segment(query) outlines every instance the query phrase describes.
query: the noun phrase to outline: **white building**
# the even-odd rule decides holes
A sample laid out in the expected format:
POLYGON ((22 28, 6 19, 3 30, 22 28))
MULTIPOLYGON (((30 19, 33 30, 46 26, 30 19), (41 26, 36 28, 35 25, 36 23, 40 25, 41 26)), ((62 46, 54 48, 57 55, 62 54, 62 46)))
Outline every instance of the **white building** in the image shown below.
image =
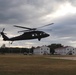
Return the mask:
POLYGON ((46 46, 40 46, 42 47, 38 47, 33 50, 33 53, 36 55, 45 55, 50 54, 50 48, 46 46))
POLYGON ((76 55, 76 48, 74 48, 70 46, 66 46, 64 47, 63 47, 55 49, 55 54, 64 55, 76 55))

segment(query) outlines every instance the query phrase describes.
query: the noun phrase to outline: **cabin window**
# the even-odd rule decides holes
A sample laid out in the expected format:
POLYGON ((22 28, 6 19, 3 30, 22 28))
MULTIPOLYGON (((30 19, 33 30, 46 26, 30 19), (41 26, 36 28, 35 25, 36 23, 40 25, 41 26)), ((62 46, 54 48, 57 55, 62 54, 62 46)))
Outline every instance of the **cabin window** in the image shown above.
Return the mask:
POLYGON ((42 51, 42 48, 41 49, 42 51))
POLYGON ((31 35, 34 36, 34 34, 31 35))
POLYGON ((68 48, 67 50, 69 50, 68 48))
POLYGON ((37 36, 37 34, 34 35, 37 36))
POLYGON ((41 53, 43 53, 42 51, 41 53))
POLYGON ((42 35, 42 33, 39 34, 42 35))

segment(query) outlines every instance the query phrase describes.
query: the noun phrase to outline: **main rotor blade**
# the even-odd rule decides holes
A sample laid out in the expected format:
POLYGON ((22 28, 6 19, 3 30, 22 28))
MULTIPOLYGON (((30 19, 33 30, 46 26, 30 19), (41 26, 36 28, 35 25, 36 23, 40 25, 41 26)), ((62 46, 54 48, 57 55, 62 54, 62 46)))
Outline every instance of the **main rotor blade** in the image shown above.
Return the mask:
POLYGON ((14 25, 14 27, 16 27, 26 29, 32 30, 32 28, 25 27, 21 26, 14 25))
POLYGON ((21 30, 23 31, 18 31, 18 33, 23 32, 27 32, 31 30, 21 30))
MULTIPOLYGON (((48 26, 53 24, 55 23, 50 23, 52 24, 48 24, 40 27, 34 28, 25 27, 21 26, 14 25, 14 27, 23 28, 24 29, 32 30, 36 30, 43 27, 48 26)), ((22 31, 20 32, 24 32, 24 30, 22 31)), ((4 29, 3 30, 4 32, 4 29)), ((26 31, 28 30, 25 30, 26 31)))
POLYGON ((54 24, 55 23, 50 23, 52 24, 48 24, 40 27, 36 27, 38 28, 36 29, 41 28, 54 24))

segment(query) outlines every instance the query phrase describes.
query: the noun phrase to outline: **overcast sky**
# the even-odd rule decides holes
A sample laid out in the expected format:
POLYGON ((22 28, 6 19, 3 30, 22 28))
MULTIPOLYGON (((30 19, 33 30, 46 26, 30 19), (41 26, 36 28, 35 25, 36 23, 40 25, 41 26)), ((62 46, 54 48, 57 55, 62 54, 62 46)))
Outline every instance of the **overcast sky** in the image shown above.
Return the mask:
MULTIPOLYGON (((64 45, 67 45, 76 47, 76 0, 0 0, 0 30, 1 32, 4 27, 5 29, 4 33, 5 32, 6 32, 8 37, 11 37, 16 36, 21 34, 23 33, 18 33, 16 32, 23 29, 16 28, 12 26, 14 25, 18 25, 28 27, 32 27, 30 28, 42 26, 50 23, 55 23, 51 26, 45 28, 49 30, 44 31, 50 34, 50 37, 45 38, 40 40, 39 42, 36 38, 36 40, 31 40, 19 41, 15 42, 10 46, 15 46, 28 47, 37 46, 48 45, 54 43, 60 43, 64 45), (52 28, 52 32, 51 30, 52 28)), ((2 37, 0 37, 0 47, 2 44, 6 44, 6 46, 9 46, 9 43, 5 41, 2 40, 2 37)))

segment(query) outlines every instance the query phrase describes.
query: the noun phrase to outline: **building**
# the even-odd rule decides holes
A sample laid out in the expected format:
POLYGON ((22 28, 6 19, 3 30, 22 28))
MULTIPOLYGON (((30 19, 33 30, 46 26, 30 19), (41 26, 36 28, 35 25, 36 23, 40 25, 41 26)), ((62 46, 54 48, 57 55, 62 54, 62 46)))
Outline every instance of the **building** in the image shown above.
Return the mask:
POLYGON ((70 46, 66 46, 64 47, 63 47, 55 49, 55 54, 62 55, 76 55, 76 48, 74 48, 70 46))
POLYGON ((33 50, 33 54, 38 55, 46 55, 50 54, 50 48, 46 46, 40 46, 42 47, 38 47, 33 50))

